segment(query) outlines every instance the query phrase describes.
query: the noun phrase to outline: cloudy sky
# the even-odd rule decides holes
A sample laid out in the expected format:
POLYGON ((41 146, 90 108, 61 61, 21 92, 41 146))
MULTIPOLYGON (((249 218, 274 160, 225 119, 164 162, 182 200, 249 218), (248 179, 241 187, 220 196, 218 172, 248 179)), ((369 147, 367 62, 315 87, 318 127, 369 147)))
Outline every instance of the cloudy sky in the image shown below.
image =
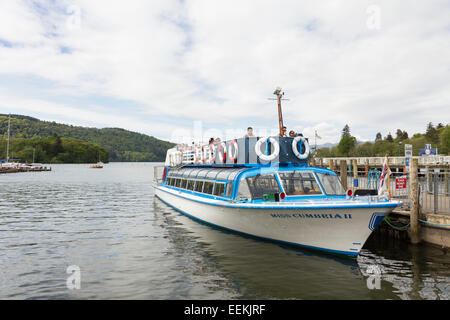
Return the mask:
POLYGON ((242 135, 249 124, 261 132, 277 128, 277 109, 274 101, 268 100, 277 86, 283 87, 287 99, 283 106, 286 125, 312 137, 316 129, 321 137, 320 143, 337 142, 344 124, 349 124, 352 134, 362 140, 373 140, 379 130, 384 136, 400 128, 410 133, 423 132, 428 122, 448 123, 450 119, 450 4, 449 0, 437 1, 367 1, 363 0, 323 1, 295 0, 291 1, 177 0, 73 0, 0 0, 0 113, 24 114, 42 119, 77 125, 97 127, 119 127, 152 135, 163 139, 176 140, 199 131, 206 136, 242 135))

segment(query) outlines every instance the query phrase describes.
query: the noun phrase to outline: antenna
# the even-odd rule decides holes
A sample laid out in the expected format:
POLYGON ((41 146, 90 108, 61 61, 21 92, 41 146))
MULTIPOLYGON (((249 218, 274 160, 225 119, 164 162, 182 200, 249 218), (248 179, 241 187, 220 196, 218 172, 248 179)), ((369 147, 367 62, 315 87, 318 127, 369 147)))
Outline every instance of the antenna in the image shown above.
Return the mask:
POLYGON ((289 101, 289 99, 283 99, 284 94, 285 94, 280 87, 277 87, 273 94, 277 96, 277 98, 276 99, 270 98, 267 99, 269 100, 277 100, 278 102, 278 109, 279 123, 280 137, 283 136, 283 125, 284 127, 283 120, 281 103, 282 99, 284 101, 289 101))

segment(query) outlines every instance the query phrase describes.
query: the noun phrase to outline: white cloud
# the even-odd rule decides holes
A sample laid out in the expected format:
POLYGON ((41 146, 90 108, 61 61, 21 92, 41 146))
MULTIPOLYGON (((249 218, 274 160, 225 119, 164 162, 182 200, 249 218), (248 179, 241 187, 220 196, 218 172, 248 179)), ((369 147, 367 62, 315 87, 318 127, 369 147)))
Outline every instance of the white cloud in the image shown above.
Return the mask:
MULTIPOLYGON (((400 128, 411 133, 423 131, 428 121, 449 122, 450 88, 450 6, 444 1, 294 1, 263 1, 253 2, 231 1, 117 1, 0 1, 0 75, 41 78, 52 85, 42 86, 40 97, 30 91, 24 91, 21 96, 13 96, 21 87, 2 84, 10 102, 31 98, 44 113, 74 119, 67 109, 96 121, 99 126, 119 126, 134 130, 151 130, 144 123, 151 123, 156 136, 169 139, 171 135, 163 128, 176 128, 171 119, 186 119, 186 127, 190 127, 193 121, 200 120, 222 132, 245 123, 255 123, 262 127, 277 126, 276 104, 266 100, 276 86, 283 86, 290 101, 284 103, 285 124, 313 137, 314 129, 324 138, 320 142, 336 142, 344 125, 349 123, 353 134, 363 139, 372 139, 378 131, 386 134, 400 128), (90 116, 92 105, 76 105, 58 101, 60 97, 96 96, 132 101, 139 107, 110 110, 107 117, 90 116), (367 29, 368 5, 377 5, 380 9, 380 30, 367 29), (70 27, 73 20, 74 7, 80 9, 79 28, 70 27)), ((7 106, 19 109, 19 105, 2 103, 0 111, 9 112, 7 106)))

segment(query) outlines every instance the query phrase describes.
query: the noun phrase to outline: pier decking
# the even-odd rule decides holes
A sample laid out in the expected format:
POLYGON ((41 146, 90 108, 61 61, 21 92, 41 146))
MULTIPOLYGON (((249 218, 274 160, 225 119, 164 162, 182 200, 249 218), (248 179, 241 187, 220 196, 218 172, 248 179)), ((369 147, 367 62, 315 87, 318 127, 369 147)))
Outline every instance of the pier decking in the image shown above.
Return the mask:
POLYGON ((0 174, 14 173, 25 172, 33 172, 52 171, 51 167, 49 167, 41 165, 31 165, 17 164, 9 165, 5 166, 0 164, 0 174))

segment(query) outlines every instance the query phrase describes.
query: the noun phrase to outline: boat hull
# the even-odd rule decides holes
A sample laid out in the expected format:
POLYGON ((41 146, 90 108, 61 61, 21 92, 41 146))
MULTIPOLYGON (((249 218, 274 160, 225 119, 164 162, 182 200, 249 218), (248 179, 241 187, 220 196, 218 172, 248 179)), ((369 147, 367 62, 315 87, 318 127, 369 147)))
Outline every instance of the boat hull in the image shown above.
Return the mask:
POLYGON ((311 208, 305 209, 297 207, 261 208, 227 205, 221 205, 217 203, 207 203, 190 199, 179 192, 162 187, 155 187, 156 196, 170 206, 186 215, 214 226, 247 235, 298 246, 350 256, 357 256, 365 242, 380 221, 392 211, 393 207, 326 208, 311 208))

